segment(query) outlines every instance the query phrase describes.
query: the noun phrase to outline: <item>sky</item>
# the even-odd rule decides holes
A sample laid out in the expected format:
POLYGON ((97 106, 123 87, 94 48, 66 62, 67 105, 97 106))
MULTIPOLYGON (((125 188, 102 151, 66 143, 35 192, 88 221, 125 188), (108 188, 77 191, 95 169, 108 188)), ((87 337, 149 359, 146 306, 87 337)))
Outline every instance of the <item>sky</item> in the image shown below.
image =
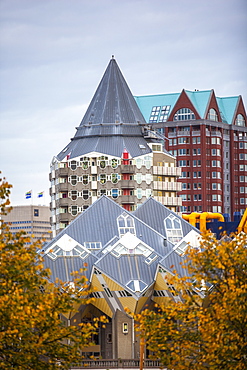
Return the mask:
POLYGON ((12 205, 44 204, 49 206, 49 173, 51 161, 69 142, 75 133, 112 56, 114 56, 131 90, 134 95, 144 95, 181 92, 183 88, 189 90, 204 90, 213 89, 218 97, 242 95, 246 107, 247 99, 247 0, 175 0, 0 0, 0 172, 13 185, 11 197, 12 205), (32 199, 25 200, 25 193, 32 189, 32 199), (37 193, 44 191, 44 197, 37 199, 37 193))

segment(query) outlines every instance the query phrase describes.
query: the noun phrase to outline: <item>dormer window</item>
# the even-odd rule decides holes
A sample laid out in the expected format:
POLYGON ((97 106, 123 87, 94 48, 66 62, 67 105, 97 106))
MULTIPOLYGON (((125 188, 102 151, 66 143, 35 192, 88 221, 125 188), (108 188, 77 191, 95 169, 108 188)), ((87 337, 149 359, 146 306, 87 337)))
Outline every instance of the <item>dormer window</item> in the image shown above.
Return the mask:
POLYGON ((215 109, 211 108, 208 113, 208 115, 207 119, 213 121, 217 121, 218 123, 218 115, 215 109))
POLYGON ((193 111, 192 111, 188 108, 180 108, 175 114, 173 120, 176 121, 182 121, 191 120, 195 120, 195 115, 193 111))
POLYGON ((124 212, 123 214, 118 217, 117 221, 118 225, 119 235, 121 237, 128 232, 135 235, 135 229, 134 220, 131 216, 124 212))
POLYGON ((182 229, 181 220, 177 217, 174 215, 169 215, 164 221, 164 223, 166 231, 167 238, 171 243, 175 244, 179 242, 183 237, 183 233, 182 229))
POLYGON ((238 114, 235 121, 235 125, 236 125, 244 127, 246 126, 246 123, 244 118, 242 114, 238 114))

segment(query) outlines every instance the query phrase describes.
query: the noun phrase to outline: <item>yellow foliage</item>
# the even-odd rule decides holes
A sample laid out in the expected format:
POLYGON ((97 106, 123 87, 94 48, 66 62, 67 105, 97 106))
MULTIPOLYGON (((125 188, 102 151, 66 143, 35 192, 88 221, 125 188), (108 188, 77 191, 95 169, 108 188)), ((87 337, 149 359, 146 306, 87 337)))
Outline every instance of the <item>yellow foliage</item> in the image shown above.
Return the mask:
POLYGON ((247 370, 247 252, 247 236, 243 234, 235 235, 218 241, 210 234, 205 234, 202 239, 200 251, 190 248, 187 253, 186 267, 188 272, 188 277, 180 278, 177 274, 167 277, 168 282, 175 287, 180 299, 176 304, 173 299, 167 300, 166 306, 158 307, 153 311, 146 310, 134 317, 137 322, 136 328, 146 340, 147 347, 153 354, 153 358, 159 358, 164 366, 178 370, 202 370, 207 369, 220 370, 247 370))
MULTIPOLYGON (((70 368, 72 363, 77 362, 81 359, 80 349, 90 344, 90 339, 96 331, 98 323, 76 325, 72 322, 70 326, 63 325, 59 315, 75 311, 75 306, 79 307, 87 301, 86 280, 80 272, 76 272, 73 277, 76 289, 70 289, 58 280, 55 285, 49 282, 50 270, 44 270, 41 254, 37 253, 42 244, 42 240, 31 244, 23 231, 15 234, 11 233, 8 225, 1 221, 0 236, 0 358, 0 368, 4 370, 11 369, 21 370, 64 369, 70 368)), ((0 193, 1 207, 0 216, 8 213, 10 186, 4 179, 0 179, 0 193)))

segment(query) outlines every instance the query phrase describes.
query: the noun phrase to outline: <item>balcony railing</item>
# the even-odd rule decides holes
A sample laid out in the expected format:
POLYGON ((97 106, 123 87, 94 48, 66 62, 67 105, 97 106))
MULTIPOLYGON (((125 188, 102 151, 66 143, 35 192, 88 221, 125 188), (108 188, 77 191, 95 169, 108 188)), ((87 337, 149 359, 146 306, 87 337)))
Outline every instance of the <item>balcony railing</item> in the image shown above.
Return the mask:
POLYGON ((136 182, 133 180, 121 180, 121 188, 124 189, 134 189, 136 185, 136 182))
POLYGON ((156 175, 172 176, 176 176, 180 177, 182 169, 179 167, 169 167, 157 166, 153 166, 153 174, 156 175))
POLYGON ((67 191, 68 191, 68 184, 67 182, 65 183, 60 183, 56 185, 56 192, 67 191))
POLYGON ((222 137, 222 133, 218 131, 211 131, 211 136, 221 137, 220 138, 222 137))
POLYGON ((158 196, 154 196, 154 199, 166 206, 182 206, 182 198, 180 197, 168 197, 158 196))
POLYGON ((68 175, 69 170, 70 169, 66 167, 64 168, 58 168, 56 171, 56 177, 60 176, 64 176, 68 175))
POLYGON ((121 198, 121 203, 124 204, 135 204, 136 200, 136 197, 133 195, 122 195, 121 198))
POLYGON ((135 166, 133 165, 121 165, 120 168, 120 173, 135 173, 135 166))
POLYGON ((180 182, 168 182, 158 181, 154 181, 153 184, 153 189, 156 190, 176 191, 181 191, 182 187, 182 183, 180 182))
MULTIPOLYGON (((140 363, 139 359, 111 359, 107 360, 84 360, 79 364, 76 365, 71 368, 71 370, 78 369, 76 370, 81 370, 87 368, 92 368, 96 369, 97 368, 101 369, 124 368, 130 368, 130 369, 134 368, 138 368, 140 367, 140 363)), ((144 368, 147 368, 160 369, 160 362, 157 360, 152 360, 146 359, 148 360, 144 360, 144 368)), ((163 370, 167 370, 164 367, 163 370)))

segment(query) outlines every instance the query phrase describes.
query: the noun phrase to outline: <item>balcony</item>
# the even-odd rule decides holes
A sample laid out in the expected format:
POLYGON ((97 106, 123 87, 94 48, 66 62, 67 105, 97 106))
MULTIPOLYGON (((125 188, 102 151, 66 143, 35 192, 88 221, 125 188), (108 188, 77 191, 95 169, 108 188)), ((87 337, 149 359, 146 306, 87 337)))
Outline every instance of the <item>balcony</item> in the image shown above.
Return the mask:
POLYGON ((195 130, 197 131, 192 131, 192 135, 193 137, 196 136, 200 136, 201 135, 201 131, 199 130, 195 130))
POLYGON ((190 131, 177 131, 177 136, 190 136, 190 131))
POLYGON ((182 169, 179 167, 169 167, 157 166, 153 166, 153 174, 156 175, 173 176, 180 177, 182 169))
POLYGON ((220 138, 222 137, 222 133, 219 131, 211 131, 211 136, 221 137, 220 138))
POLYGON ((182 198, 180 197, 166 197, 158 196, 154 196, 154 199, 158 201, 164 205, 167 206, 182 206, 182 198))
POLYGON ((68 172, 69 168, 65 167, 67 168, 58 168, 56 171, 56 177, 62 176, 63 177, 68 175, 68 172))
POLYGON ((132 195, 125 195, 121 196, 121 203, 124 204, 135 204, 136 200, 136 197, 132 195))
POLYGON ((153 189, 156 190, 174 191, 181 191, 182 185, 182 183, 180 182, 168 182, 158 181, 154 181, 153 184, 153 189))
POLYGON ((67 191, 68 191, 68 183, 60 183, 56 185, 56 192, 67 191))
POLYGON ((136 186, 136 182, 133 180, 122 180, 121 183, 121 188, 124 189, 134 189, 136 186))
POLYGON ((121 165, 120 168, 120 173, 133 173, 131 174, 135 173, 135 166, 133 165, 121 165))
POLYGON ((69 214, 67 213, 59 213, 61 214, 57 215, 58 221, 59 222, 69 221, 69 214))
POLYGON ((170 132, 172 133, 168 133, 168 138, 173 138, 177 137, 177 133, 175 132, 170 132))
POLYGON ((69 202, 69 198, 60 198, 57 200, 57 204, 60 206, 68 206, 69 202))

